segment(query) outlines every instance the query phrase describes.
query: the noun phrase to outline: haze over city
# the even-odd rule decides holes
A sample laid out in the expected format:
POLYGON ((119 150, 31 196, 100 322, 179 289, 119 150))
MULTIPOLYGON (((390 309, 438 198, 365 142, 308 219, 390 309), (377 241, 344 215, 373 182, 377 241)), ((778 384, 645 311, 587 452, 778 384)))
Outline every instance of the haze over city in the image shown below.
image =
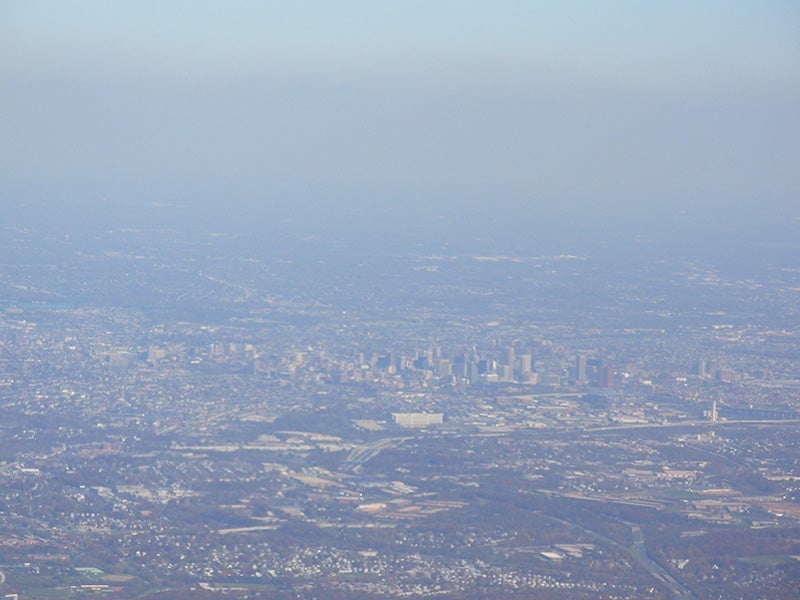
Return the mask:
POLYGON ((116 2, 11 0, 0 7, 0 595, 9 598, 507 598, 787 598, 800 596, 800 169, 800 7, 796 2, 482 2, 116 2))
POLYGON ((49 203, 89 199, 108 209, 130 202, 183 205, 270 206, 296 203, 385 212, 433 205, 443 212, 496 203, 517 214, 568 209, 645 212, 672 207, 776 212, 795 209, 798 189, 799 9, 794 2, 547 3, 470 1, 425 3, 301 2, 166 3, 152 8, 125 2, 5 2, 0 10, 0 71, 3 81, 3 192, 6 199, 45 199, 49 203))

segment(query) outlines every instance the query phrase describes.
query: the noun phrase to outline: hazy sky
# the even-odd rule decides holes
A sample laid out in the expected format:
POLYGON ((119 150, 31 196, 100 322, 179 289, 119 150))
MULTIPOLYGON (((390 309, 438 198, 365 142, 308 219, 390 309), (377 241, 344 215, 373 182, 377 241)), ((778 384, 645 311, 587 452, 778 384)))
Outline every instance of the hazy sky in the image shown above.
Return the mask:
POLYGON ((796 0, 652 1, 310 1, 140 2, 3 0, 0 4, 0 183, 3 201, 29 196, 44 199, 88 197, 110 202, 137 197, 155 202, 240 201, 273 203, 307 194, 321 202, 440 203, 443 210, 466 202, 499 204, 513 211, 534 211, 565 203, 614 209, 664 205, 725 207, 734 204, 800 212, 800 4, 796 0))

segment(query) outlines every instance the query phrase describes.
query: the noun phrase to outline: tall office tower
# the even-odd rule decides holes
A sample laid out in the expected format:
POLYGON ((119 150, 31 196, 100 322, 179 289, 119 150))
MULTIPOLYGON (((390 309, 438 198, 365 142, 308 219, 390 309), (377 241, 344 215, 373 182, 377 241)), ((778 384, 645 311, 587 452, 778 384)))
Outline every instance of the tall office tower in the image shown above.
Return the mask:
POLYGON ((531 372, 532 364, 532 356, 529 354, 523 354, 517 358, 516 363, 517 370, 520 375, 525 375, 531 372))
POLYGON ((454 361, 453 368, 453 374, 457 376, 460 379, 468 379, 469 362, 462 357, 454 361))
POLYGON ((515 360, 515 350, 513 346, 507 348, 505 352, 504 360, 503 364, 509 366, 513 369, 515 360))
POLYGON ((585 355, 578 355, 576 359, 576 379, 578 383, 586 383, 586 367, 587 363, 585 355))
POLYGON ((695 374, 701 378, 705 378, 707 374, 706 367, 706 361, 700 358, 695 364, 695 374))
POLYGON ((598 374, 598 383, 600 387, 604 387, 609 388, 614 386, 615 380, 615 370, 613 366, 614 365, 606 364, 599 369, 598 374))
POLYGON ((471 382, 469 383, 474 383, 478 381, 481 371, 478 365, 477 361, 472 360, 468 363, 467 370, 467 379, 471 382))
POLYGON ((453 372, 452 365, 451 361, 447 359, 440 359, 438 362, 438 367, 437 371, 440 378, 446 378, 451 376, 453 372))

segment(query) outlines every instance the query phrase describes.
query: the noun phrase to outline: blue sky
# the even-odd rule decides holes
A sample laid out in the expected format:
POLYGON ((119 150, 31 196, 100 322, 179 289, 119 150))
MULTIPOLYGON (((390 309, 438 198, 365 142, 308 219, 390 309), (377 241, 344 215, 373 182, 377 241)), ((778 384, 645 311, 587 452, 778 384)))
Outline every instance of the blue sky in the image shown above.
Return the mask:
POLYGON ((420 2, 323 1, 289 2, 95 2, 14 0, 3 2, 5 68, 79 67, 86 62, 121 71, 139 67, 157 71, 179 68, 195 70, 205 63, 222 70, 232 66, 333 74, 342 69, 354 73, 407 66, 406 61, 431 60, 438 62, 485 61, 519 68, 526 66, 564 69, 578 74, 590 71, 605 77, 614 74, 647 81, 661 71, 678 81, 707 75, 729 80, 734 74, 795 79, 799 45, 800 8, 793 1, 615 2, 456 1, 420 2))
POLYGON ((0 177, 6 195, 121 197, 131 195, 205 202, 224 189, 231 200, 272 202, 281 193, 330 190, 331 203, 342 197, 435 199, 444 206, 501 200, 522 211, 570 203, 621 208, 740 204, 784 210, 796 207, 800 183, 800 4, 794 1, 614 2, 452 1, 428 2, 309 1, 305 2, 47 2, 6 0, 0 4, 0 177))

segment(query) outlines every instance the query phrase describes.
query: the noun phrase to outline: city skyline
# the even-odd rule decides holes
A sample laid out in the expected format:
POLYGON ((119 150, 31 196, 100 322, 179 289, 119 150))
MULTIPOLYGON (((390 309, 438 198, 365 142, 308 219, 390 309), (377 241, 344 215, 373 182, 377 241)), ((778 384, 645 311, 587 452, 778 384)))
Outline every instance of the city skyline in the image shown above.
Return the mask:
POLYGON ((382 600, 390 598, 636 600, 800 597, 800 203, 800 5, 790 1, 747 2, 517 1, 366 2, 130 2, 9 0, 0 8, 0 596, 42 600, 67 597, 382 600))

